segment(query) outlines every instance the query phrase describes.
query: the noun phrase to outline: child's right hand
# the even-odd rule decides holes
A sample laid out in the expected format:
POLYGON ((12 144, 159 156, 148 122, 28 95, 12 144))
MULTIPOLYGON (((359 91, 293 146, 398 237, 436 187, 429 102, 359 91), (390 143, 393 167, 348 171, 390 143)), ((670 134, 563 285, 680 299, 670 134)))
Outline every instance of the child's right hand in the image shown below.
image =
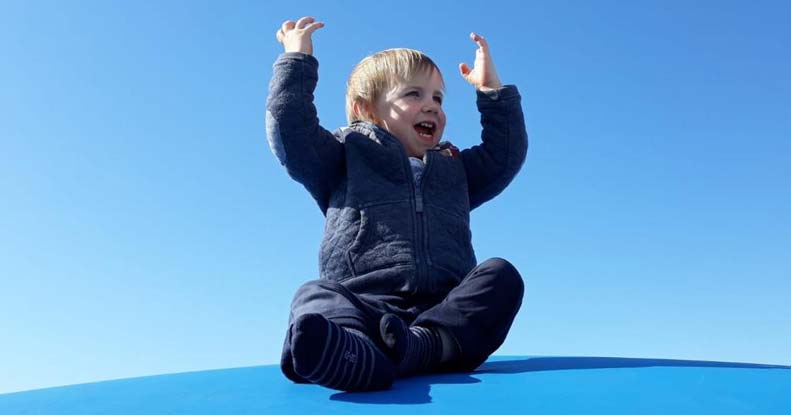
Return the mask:
POLYGON ((324 27, 324 22, 316 22, 313 17, 302 17, 296 22, 289 20, 285 21, 276 33, 276 38, 284 47, 285 52, 299 52, 312 55, 313 51, 313 47, 311 35, 316 30, 324 27))
POLYGON ((481 36, 473 32, 469 37, 478 45, 473 68, 471 68, 465 63, 461 63, 459 67, 462 77, 477 89, 482 91, 498 89, 503 87, 496 72, 487 41, 481 36))

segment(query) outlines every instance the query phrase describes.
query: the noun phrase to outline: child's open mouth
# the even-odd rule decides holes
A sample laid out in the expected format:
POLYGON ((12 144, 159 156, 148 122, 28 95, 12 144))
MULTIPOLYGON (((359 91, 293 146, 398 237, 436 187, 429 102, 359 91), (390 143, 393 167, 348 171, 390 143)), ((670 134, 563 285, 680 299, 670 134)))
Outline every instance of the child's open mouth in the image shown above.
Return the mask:
POLYGON ((426 121, 417 123, 414 127, 419 136, 427 140, 433 140, 434 135, 436 128, 435 123, 430 121, 426 121))

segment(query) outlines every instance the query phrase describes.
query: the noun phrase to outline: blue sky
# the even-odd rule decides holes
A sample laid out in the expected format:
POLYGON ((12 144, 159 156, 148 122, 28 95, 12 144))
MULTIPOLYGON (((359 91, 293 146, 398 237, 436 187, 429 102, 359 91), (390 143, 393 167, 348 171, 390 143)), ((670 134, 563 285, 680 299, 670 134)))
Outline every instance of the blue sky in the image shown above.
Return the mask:
POLYGON ((315 101, 324 127, 332 129, 344 124, 344 84, 351 67, 367 54, 394 46, 425 50, 443 69, 446 85, 447 138, 463 148, 477 143, 479 128, 473 90, 457 75, 457 63, 473 61, 474 45, 467 37, 472 30, 487 36, 502 80, 520 87, 530 140, 527 164, 505 193, 472 214, 473 240, 479 260, 500 255, 515 264, 526 280, 526 299, 510 335, 498 354, 605 356, 791 363, 791 309, 786 299, 791 288, 791 154, 791 58, 787 48, 789 7, 782 2, 549 2, 334 2, 49 2, 6 1, 0 14, 0 341, 0 393, 122 377, 277 363, 292 293, 303 282, 317 277, 317 251, 324 223, 319 210, 301 186, 290 180, 269 150, 264 131, 264 109, 272 63, 282 49, 273 34, 283 20, 310 14, 327 23, 314 40, 321 75, 315 101))

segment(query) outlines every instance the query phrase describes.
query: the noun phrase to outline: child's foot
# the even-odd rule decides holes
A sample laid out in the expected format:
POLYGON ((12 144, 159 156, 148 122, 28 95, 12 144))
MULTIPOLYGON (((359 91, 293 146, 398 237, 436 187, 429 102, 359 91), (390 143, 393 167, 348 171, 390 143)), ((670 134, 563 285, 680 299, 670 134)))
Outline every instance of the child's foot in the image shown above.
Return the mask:
POLYGON ((311 382, 330 388, 347 391, 379 390, 389 388, 393 382, 395 371, 392 362, 366 337, 362 333, 349 331, 317 314, 306 314, 297 318, 292 327, 292 338, 291 348, 293 356, 293 368, 296 373, 311 382))
POLYGON ((405 356, 409 333, 408 328, 401 318, 393 314, 385 314, 380 321, 380 335, 383 342, 387 347, 385 351, 397 365, 401 363, 405 356))
POLYGON ((393 314, 385 314, 380 321, 380 334, 383 341, 389 348, 389 354, 398 367, 397 371, 399 375, 405 375, 430 371, 437 366, 443 354, 443 345, 441 337, 437 330, 418 326, 407 327, 401 318, 393 314))

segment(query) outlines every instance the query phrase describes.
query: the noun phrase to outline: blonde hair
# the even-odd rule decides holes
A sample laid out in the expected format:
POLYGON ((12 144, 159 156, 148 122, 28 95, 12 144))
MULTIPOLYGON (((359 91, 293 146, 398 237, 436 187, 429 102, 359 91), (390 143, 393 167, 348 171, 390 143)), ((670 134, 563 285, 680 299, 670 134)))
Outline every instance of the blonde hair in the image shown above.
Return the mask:
POLYGON ((377 100, 398 82, 406 82, 417 74, 435 70, 441 75, 438 67, 429 57, 417 50, 402 48, 395 48, 382 51, 366 57, 357 64, 352 71, 347 81, 346 104, 347 121, 351 123, 355 121, 365 121, 376 122, 370 110, 377 100), (355 102, 364 110, 359 113, 355 113, 354 108, 355 102))

